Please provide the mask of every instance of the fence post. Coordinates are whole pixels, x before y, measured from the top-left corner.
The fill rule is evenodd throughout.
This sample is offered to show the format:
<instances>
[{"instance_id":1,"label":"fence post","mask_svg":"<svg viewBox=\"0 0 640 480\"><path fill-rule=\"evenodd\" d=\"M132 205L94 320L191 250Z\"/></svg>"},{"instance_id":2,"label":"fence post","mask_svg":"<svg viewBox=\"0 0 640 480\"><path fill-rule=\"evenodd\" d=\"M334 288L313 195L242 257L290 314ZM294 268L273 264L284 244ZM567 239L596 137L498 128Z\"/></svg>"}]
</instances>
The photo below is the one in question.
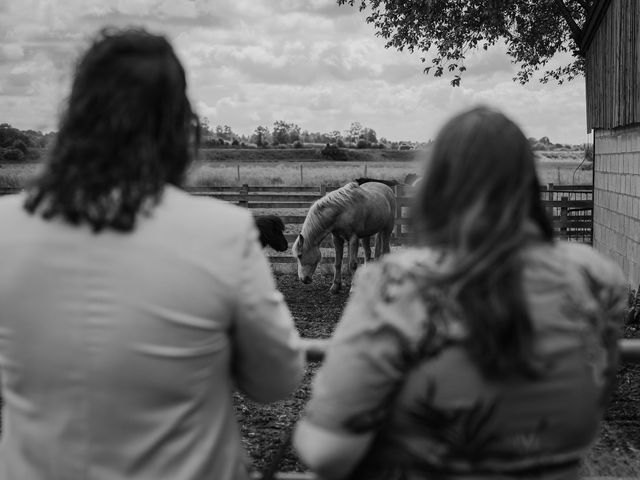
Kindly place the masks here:
<instances>
[{"instance_id":1,"label":"fence post","mask_svg":"<svg viewBox=\"0 0 640 480\"><path fill-rule=\"evenodd\" d=\"M567 238L568 210L569 196L562 196L561 199L560 215L561 225L560 229L561 237Z\"/></svg>"},{"instance_id":2,"label":"fence post","mask_svg":"<svg viewBox=\"0 0 640 480\"><path fill-rule=\"evenodd\" d=\"M301 162L299 166L300 168L300 185L304 184L303 183L303 165Z\"/></svg>"},{"instance_id":3,"label":"fence post","mask_svg":"<svg viewBox=\"0 0 640 480\"><path fill-rule=\"evenodd\" d=\"M364 176L365 178L369 176L367 174L368 166L366 162L364 165Z\"/></svg>"},{"instance_id":4,"label":"fence post","mask_svg":"<svg viewBox=\"0 0 640 480\"><path fill-rule=\"evenodd\" d=\"M249 187L247 184L243 184L240 190L240 194L239 205L243 207L248 208L248 201Z\"/></svg>"},{"instance_id":5,"label":"fence post","mask_svg":"<svg viewBox=\"0 0 640 480\"><path fill-rule=\"evenodd\" d=\"M399 196L399 186L395 184L394 188L394 192L396 199L396 212L395 216L396 220L402 218L402 205L398 198ZM402 224L395 223L394 233L397 239L401 238L402 228Z\"/></svg>"},{"instance_id":6,"label":"fence post","mask_svg":"<svg viewBox=\"0 0 640 480\"><path fill-rule=\"evenodd\" d=\"M240 164L237 164L237 181L239 184L240 180Z\"/></svg>"},{"instance_id":7,"label":"fence post","mask_svg":"<svg viewBox=\"0 0 640 480\"><path fill-rule=\"evenodd\" d=\"M553 191L554 185L553 183L549 183L546 188L546 198L549 202L553 202L554 196ZM554 214L554 210L552 206L547 206L546 209L547 216L549 217L550 221L553 221Z\"/></svg>"},{"instance_id":8,"label":"fence post","mask_svg":"<svg viewBox=\"0 0 640 480\"><path fill-rule=\"evenodd\" d=\"M326 195L326 184L321 184L320 187L320 196L322 196L322 197Z\"/></svg>"}]
</instances>

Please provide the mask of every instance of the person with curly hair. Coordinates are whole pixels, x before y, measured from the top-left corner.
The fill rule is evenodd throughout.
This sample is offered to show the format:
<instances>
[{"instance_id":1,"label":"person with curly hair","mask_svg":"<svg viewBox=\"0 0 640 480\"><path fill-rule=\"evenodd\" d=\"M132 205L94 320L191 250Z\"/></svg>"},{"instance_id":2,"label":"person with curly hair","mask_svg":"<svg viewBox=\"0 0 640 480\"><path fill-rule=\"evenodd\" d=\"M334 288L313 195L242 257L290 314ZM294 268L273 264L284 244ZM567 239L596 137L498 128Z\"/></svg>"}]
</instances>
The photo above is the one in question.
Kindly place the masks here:
<instances>
[{"instance_id":1,"label":"person with curly hair","mask_svg":"<svg viewBox=\"0 0 640 480\"><path fill-rule=\"evenodd\" d=\"M79 60L57 138L42 172L22 194L0 198L0 353L1 391L4 402L0 479L123 479L184 480L249 478L234 411L232 392L236 386L254 401L269 402L285 397L298 385L303 369L301 343L282 295L277 291L250 212L215 199L192 197L179 188L199 142L199 124L187 98L185 73L168 40L140 29L103 30Z\"/></svg>"},{"instance_id":2,"label":"person with curly hair","mask_svg":"<svg viewBox=\"0 0 640 480\"><path fill-rule=\"evenodd\" d=\"M303 461L324 479L410 480L429 479L577 479L580 460L595 439L616 376L617 340L626 305L627 287L621 268L588 246L557 241L540 199L533 152L525 136L514 122L494 109L479 107L455 116L440 131L411 211L416 245L365 267L356 279L355 288L328 348L326 359L315 380L309 406L295 433L294 442Z\"/></svg>"}]
</instances>

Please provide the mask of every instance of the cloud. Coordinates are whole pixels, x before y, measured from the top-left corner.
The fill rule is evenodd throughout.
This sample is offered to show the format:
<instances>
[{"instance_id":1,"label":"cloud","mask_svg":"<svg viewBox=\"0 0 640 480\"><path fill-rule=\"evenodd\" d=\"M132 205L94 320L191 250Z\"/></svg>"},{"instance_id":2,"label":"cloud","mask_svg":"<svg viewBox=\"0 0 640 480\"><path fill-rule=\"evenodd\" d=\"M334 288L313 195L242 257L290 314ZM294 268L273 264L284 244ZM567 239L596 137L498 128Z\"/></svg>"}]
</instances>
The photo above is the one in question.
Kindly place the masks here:
<instances>
[{"instance_id":1,"label":"cloud","mask_svg":"<svg viewBox=\"0 0 640 480\"><path fill-rule=\"evenodd\" d=\"M352 7L340 6L333 0L115 0L9 0L0 3L0 121L26 128L43 125L54 129L60 103L67 94L75 60L100 28L106 25L123 26L138 25L169 37L186 68L190 96L199 113L213 124L228 124L237 132L251 133L258 124L269 125L282 118L311 131L345 130L352 121L358 121L390 139L429 139L451 114L478 103L494 104L515 118L531 136L545 136L564 142L581 142L584 138L585 123L584 81L561 86L532 84L523 87L510 81L517 71L501 44L486 51L472 52L465 61L466 70L461 88L451 88L448 79L424 75L420 56L384 48L385 42L365 20L365 14Z\"/></svg>"}]
</instances>

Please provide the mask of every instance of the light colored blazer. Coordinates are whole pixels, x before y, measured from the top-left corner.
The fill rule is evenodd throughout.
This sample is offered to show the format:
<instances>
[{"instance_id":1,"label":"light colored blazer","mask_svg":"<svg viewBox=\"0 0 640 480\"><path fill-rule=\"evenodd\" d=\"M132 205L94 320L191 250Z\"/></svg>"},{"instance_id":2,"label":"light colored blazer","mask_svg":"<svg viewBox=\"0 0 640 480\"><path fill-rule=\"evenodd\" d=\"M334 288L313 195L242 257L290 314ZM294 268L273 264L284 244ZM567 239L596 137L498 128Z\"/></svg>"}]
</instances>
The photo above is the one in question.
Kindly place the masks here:
<instances>
[{"instance_id":1,"label":"light colored blazer","mask_svg":"<svg viewBox=\"0 0 640 480\"><path fill-rule=\"evenodd\" d=\"M269 266L257 241L258 234L249 211L216 200L194 197L168 186L161 204L129 234L106 231L96 235L87 227L74 227L58 219L47 221L24 211L22 194L0 198L0 365L4 403L2 442L0 450L0 479L78 479L221 480L247 477L232 401L233 383L255 401L268 402L283 398L297 386L302 375L303 361L297 334L282 295L276 290Z\"/></svg>"}]
</instances>

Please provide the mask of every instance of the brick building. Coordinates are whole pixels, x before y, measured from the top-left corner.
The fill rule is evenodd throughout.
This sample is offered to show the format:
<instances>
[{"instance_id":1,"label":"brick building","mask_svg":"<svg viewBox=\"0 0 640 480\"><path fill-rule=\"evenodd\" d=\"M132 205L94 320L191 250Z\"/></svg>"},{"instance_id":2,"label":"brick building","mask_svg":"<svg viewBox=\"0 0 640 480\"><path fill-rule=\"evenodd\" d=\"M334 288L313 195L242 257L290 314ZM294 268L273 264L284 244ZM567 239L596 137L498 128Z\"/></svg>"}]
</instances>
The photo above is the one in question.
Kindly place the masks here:
<instances>
[{"instance_id":1,"label":"brick building","mask_svg":"<svg viewBox=\"0 0 640 480\"><path fill-rule=\"evenodd\" d=\"M629 282L634 288L640 284L640 17L640 0L601 0L596 3L586 29L582 45L586 60L587 128L594 131L594 197L593 242L595 248L616 260L623 269Z\"/></svg>"}]
</instances>

